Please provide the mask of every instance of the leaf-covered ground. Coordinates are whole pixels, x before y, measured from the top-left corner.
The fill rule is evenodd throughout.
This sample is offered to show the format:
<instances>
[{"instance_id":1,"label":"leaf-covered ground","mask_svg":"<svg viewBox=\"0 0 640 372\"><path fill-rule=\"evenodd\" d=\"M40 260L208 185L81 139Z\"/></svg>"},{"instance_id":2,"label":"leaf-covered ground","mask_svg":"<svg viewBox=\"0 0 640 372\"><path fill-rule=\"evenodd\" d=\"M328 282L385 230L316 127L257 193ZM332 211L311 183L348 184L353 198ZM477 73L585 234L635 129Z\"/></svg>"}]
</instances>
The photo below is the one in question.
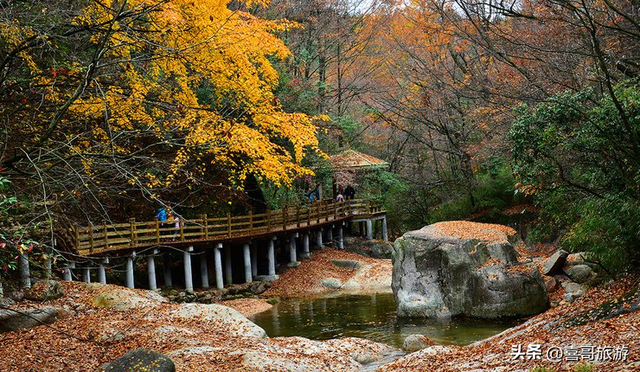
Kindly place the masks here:
<instances>
[{"instance_id":1,"label":"leaf-covered ground","mask_svg":"<svg viewBox=\"0 0 640 372\"><path fill-rule=\"evenodd\" d=\"M510 329L494 337L470 347L450 347L433 354L426 350L420 351L399 359L381 368L379 372L412 371L437 372L484 371L501 372L528 371L535 366L544 365L559 371L570 371L577 362L568 360L565 354L560 362L551 362L546 356L547 350L552 347L560 347L566 354L566 349L573 346L614 347L628 347L628 356L626 361L609 361L602 363L592 362L598 372L629 371L640 371L640 311L626 313L621 311L619 315L608 318L598 311L592 309L611 309L630 308L637 306L638 276L630 276L597 288L591 288L585 296L579 298L573 303L561 302L561 305L530 319L524 324ZM540 359L534 358L527 360L526 355L515 360L511 348L520 345L524 352L531 345L541 345L542 354ZM600 306L613 300L616 306ZM580 318L580 322L568 321Z\"/></svg>"},{"instance_id":2,"label":"leaf-covered ground","mask_svg":"<svg viewBox=\"0 0 640 372\"><path fill-rule=\"evenodd\" d=\"M334 290L325 287L318 283L320 279L335 278L344 283L355 277L361 285L360 292L368 292L367 284L378 284L386 279L390 283L392 264L390 260L376 259L341 250L324 249L317 251L313 251L311 259L302 261L300 267L287 269L280 276L263 295L268 296L295 297L311 296ZM347 267L339 267L331 261L350 260L361 262L366 270L357 276L359 270Z\"/></svg>"}]
</instances>

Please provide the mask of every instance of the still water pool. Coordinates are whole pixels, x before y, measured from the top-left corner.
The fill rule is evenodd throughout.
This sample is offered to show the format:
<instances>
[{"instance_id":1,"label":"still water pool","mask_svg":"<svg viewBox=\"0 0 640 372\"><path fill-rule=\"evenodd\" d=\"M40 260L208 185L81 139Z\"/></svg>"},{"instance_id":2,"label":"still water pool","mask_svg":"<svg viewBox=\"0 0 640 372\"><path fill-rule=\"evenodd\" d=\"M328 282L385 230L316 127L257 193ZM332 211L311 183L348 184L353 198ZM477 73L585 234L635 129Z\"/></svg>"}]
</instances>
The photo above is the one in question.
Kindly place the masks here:
<instances>
[{"instance_id":1,"label":"still water pool","mask_svg":"<svg viewBox=\"0 0 640 372\"><path fill-rule=\"evenodd\" d=\"M403 319L397 317L395 302L392 294L378 294L376 295L343 295L336 297L305 299L283 299L269 310L255 315L249 318L264 329L270 337L287 336L300 336L318 340L346 337L357 337L364 338L401 348L405 337L411 334L424 334L439 344L467 345L475 341L489 337L517 324L517 321L493 321L458 318L449 320Z\"/></svg>"}]
</instances>

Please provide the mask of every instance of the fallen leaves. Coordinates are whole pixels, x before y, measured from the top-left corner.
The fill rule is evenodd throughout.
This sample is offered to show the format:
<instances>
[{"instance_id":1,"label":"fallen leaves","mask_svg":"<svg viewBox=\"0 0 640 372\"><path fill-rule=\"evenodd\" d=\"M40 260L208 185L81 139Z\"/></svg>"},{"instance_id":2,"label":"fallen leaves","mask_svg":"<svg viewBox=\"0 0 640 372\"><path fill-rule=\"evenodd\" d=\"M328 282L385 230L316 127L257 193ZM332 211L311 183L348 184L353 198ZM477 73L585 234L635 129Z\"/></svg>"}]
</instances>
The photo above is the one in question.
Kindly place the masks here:
<instances>
[{"instance_id":1,"label":"fallen leaves","mask_svg":"<svg viewBox=\"0 0 640 372\"><path fill-rule=\"evenodd\" d=\"M482 241L499 243L508 241L508 237L516 234L515 230L507 226L496 224L491 224L463 221L446 221L433 224L431 227L435 228L434 235L443 237L448 236L455 237L461 239L477 239Z\"/></svg>"}]
</instances>

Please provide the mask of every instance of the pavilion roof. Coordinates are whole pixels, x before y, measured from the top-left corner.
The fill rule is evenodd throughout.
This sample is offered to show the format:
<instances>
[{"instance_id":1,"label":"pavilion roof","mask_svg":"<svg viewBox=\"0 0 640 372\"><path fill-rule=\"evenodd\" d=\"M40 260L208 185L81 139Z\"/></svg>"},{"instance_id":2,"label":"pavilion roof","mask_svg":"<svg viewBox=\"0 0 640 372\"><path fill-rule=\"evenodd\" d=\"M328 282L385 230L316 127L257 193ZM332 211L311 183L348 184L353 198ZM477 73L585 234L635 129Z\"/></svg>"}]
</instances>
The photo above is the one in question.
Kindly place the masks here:
<instances>
[{"instance_id":1,"label":"pavilion roof","mask_svg":"<svg viewBox=\"0 0 640 372\"><path fill-rule=\"evenodd\" d=\"M334 168L344 170L349 170L386 167L389 164L385 161L369 155L351 149L347 149L335 155L331 156L330 160L334 167Z\"/></svg>"}]
</instances>

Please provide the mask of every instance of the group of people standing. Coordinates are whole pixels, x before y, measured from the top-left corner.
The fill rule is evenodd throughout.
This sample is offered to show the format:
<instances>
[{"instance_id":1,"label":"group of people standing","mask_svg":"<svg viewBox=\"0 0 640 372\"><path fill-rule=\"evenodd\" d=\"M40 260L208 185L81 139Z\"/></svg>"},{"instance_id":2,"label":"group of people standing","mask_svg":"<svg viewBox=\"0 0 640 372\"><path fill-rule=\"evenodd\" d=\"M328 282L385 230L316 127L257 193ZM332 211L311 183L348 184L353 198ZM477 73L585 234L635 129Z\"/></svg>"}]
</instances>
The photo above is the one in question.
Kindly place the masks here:
<instances>
[{"instance_id":1,"label":"group of people standing","mask_svg":"<svg viewBox=\"0 0 640 372\"><path fill-rule=\"evenodd\" d=\"M355 189L350 185L347 186L344 190L344 194L343 196L342 186L340 185L338 190L338 194L336 197L336 201L338 202L342 202L346 200L351 200L355 198Z\"/></svg>"},{"instance_id":2,"label":"group of people standing","mask_svg":"<svg viewBox=\"0 0 640 372\"><path fill-rule=\"evenodd\" d=\"M170 234L176 236L180 226L180 219L170 208L168 211L163 207L158 209L156 216L156 220L160 221L161 228L165 229L166 228L174 227L175 229ZM165 230L164 235L168 235L169 232Z\"/></svg>"}]
</instances>

